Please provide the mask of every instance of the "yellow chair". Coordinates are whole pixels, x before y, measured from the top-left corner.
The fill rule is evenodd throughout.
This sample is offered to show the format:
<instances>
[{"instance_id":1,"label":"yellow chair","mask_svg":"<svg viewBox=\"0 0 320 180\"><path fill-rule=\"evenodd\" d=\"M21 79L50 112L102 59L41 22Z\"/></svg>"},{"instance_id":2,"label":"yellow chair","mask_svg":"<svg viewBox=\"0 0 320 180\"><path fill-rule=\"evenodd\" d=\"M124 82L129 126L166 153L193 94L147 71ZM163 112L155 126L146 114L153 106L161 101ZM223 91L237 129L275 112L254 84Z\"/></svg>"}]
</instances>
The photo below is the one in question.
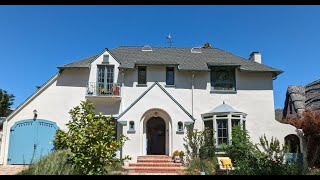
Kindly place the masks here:
<instances>
[{"instance_id":1,"label":"yellow chair","mask_svg":"<svg viewBox=\"0 0 320 180\"><path fill-rule=\"evenodd\" d=\"M219 169L219 171L226 171L228 175L229 171L230 171L235 169L232 164L232 162L230 158L228 157L217 157Z\"/></svg>"}]
</instances>

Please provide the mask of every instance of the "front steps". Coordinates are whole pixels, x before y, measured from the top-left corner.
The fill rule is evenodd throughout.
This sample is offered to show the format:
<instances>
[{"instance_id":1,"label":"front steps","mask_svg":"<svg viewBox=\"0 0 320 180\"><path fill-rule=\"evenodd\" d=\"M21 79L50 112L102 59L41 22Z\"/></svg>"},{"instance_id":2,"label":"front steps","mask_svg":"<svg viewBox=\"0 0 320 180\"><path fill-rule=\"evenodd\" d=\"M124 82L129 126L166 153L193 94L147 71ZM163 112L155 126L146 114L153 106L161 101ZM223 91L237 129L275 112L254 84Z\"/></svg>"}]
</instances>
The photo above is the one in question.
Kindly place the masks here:
<instances>
[{"instance_id":1,"label":"front steps","mask_svg":"<svg viewBox=\"0 0 320 180\"><path fill-rule=\"evenodd\" d=\"M164 155L149 155L145 156L138 156L137 161L137 163L131 163L126 167L123 169L127 170L129 175L138 174L151 174L168 175L179 174L184 168L181 163L174 163L174 162L171 157Z\"/></svg>"}]
</instances>

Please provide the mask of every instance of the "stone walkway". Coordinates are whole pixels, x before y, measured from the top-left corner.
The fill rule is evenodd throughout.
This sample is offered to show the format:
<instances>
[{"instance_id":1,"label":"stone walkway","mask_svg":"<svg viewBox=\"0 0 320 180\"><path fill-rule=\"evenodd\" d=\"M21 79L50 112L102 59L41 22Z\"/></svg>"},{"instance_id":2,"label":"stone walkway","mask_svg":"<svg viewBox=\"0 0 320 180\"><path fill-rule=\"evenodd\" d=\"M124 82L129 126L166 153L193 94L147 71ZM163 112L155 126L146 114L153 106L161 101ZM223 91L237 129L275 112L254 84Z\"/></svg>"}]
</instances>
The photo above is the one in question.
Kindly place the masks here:
<instances>
[{"instance_id":1,"label":"stone walkway","mask_svg":"<svg viewBox=\"0 0 320 180\"><path fill-rule=\"evenodd\" d=\"M28 167L27 165L0 165L0 175L13 175L19 172Z\"/></svg>"}]
</instances>

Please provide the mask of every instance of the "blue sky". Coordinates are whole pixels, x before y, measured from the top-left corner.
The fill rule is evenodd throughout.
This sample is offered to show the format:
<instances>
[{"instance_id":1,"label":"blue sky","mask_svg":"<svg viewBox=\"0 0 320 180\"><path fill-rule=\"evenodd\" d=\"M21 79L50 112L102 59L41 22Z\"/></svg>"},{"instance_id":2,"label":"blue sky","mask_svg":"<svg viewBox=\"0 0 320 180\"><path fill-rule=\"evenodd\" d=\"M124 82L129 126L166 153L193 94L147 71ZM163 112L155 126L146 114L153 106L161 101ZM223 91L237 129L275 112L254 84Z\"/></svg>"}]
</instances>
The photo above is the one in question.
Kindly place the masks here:
<instances>
[{"instance_id":1,"label":"blue sky","mask_svg":"<svg viewBox=\"0 0 320 180\"><path fill-rule=\"evenodd\" d=\"M135 45L168 46L165 37L170 32L174 41L173 46L180 47L193 47L209 42L215 47L226 50L247 59L252 51L258 51L262 53L262 63L285 71L274 82L275 108L283 108L286 90L288 85L304 85L320 78L320 20L320 6L258 6L254 5L246 6L197 5L171 6L134 5L128 6L85 6L81 5L73 6L10 6L0 6L0 88L5 89L16 96L13 107L14 109L36 90L36 86L44 83L58 71L56 67L100 52L105 48L112 48L123 45Z\"/></svg>"}]
</instances>

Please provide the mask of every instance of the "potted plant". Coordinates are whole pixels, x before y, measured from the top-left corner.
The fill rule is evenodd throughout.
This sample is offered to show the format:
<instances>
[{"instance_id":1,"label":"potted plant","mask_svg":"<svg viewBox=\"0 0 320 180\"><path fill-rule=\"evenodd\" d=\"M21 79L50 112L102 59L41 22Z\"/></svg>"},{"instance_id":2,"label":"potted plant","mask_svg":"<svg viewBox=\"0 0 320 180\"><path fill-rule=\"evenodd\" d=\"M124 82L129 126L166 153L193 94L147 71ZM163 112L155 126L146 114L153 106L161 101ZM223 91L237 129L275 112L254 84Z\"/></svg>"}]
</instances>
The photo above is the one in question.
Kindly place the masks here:
<instances>
[{"instance_id":1,"label":"potted plant","mask_svg":"<svg viewBox=\"0 0 320 180\"><path fill-rule=\"evenodd\" d=\"M175 152L174 150L173 157L175 163L180 163L181 162L180 153L177 149Z\"/></svg>"}]
</instances>

